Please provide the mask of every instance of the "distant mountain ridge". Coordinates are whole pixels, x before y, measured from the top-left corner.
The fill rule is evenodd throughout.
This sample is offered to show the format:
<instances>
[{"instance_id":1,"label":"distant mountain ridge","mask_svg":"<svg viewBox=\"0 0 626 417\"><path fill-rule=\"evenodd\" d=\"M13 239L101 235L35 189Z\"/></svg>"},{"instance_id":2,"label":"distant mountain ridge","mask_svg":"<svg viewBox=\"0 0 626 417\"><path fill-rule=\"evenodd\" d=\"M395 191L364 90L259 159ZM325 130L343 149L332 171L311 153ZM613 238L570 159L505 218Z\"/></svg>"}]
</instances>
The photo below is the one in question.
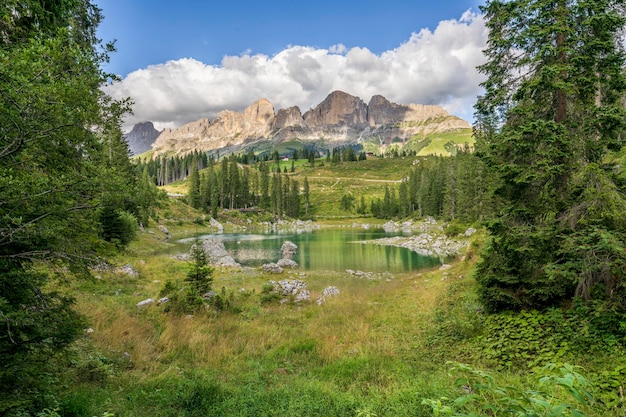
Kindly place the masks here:
<instances>
[{"instance_id":1,"label":"distant mountain ridge","mask_svg":"<svg viewBox=\"0 0 626 417\"><path fill-rule=\"evenodd\" d=\"M440 106L411 104L405 105L393 103L380 95L373 96L368 104L358 97L339 91L333 91L324 101L303 114L297 106L281 109L275 112L272 104L266 99L259 99L241 113L228 110L220 112L213 122L205 118L186 124L176 129L164 129L158 136L152 145L153 157L165 154L184 154L194 151L209 151L227 148L241 148L262 141L270 141L279 143L295 139L303 141L315 141L322 140L332 147L351 143L374 142L383 147L399 139L405 141L416 136L447 132L471 128L467 122L450 114Z\"/></svg>"}]
</instances>

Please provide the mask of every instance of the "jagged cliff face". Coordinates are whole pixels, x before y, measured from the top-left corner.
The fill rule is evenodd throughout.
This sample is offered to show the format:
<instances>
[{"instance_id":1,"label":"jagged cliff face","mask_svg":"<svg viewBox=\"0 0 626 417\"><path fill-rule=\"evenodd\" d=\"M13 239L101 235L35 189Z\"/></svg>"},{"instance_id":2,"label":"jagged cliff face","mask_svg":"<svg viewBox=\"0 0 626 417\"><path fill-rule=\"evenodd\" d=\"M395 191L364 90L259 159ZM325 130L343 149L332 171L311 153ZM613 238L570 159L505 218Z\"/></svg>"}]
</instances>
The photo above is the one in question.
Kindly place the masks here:
<instances>
[{"instance_id":1,"label":"jagged cliff face","mask_svg":"<svg viewBox=\"0 0 626 417\"><path fill-rule=\"evenodd\" d=\"M155 129L153 123L148 121L146 122L136 124L130 132L124 135L125 140L126 140L133 155L138 155L151 149L153 144L161 132Z\"/></svg>"},{"instance_id":2,"label":"jagged cliff face","mask_svg":"<svg viewBox=\"0 0 626 417\"><path fill-rule=\"evenodd\" d=\"M369 104L365 104L361 99L339 91L335 91L316 107L302 114L298 107L282 108L276 114L272 105L267 99L258 100L241 113L226 110L220 113L213 122L203 119L185 125L177 129L165 129L153 143L154 157L167 153L184 154L193 151L207 151L241 145L261 140L283 141L292 139L309 140L318 140L323 139L327 142L345 143L362 141L375 136L381 143L389 143L395 138L407 139L416 135L451 131L470 127L466 121L450 115L441 106L414 105L402 105L391 102L379 95L372 97Z\"/></svg>"}]
</instances>

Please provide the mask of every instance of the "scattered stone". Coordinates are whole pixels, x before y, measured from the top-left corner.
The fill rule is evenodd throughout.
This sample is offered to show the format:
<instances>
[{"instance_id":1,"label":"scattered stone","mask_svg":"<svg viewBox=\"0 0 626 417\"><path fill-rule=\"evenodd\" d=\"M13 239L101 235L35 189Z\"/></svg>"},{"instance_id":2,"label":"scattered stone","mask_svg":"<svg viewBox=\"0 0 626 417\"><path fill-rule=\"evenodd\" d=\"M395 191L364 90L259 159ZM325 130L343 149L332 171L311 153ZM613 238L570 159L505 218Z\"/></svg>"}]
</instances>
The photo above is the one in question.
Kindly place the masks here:
<instances>
[{"instance_id":1,"label":"scattered stone","mask_svg":"<svg viewBox=\"0 0 626 417\"><path fill-rule=\"evenodd\" d=\"M217 293L211 290L203 294L203 298L209 300L218 295L217 294Z\"/></svg>"},{"instance_id":2,"label":"scattered stone","mask_svg":"<svg viewBox=\"0 0 626 417\"><path fill-rule=\"evenodd\" d=\"M298 292L294 297L294 302L296 303L304 301L310 301L311 299L311 295L309 291L310 290L304 289Z\"/></svg>"},{"instance_id":3,"label":"scattered stone","mask_svg":"<svg viewBox=\"0 0 626 417\"><path fill-rule=\"evenodd\" d=\"M339 295L340 293L339 289L333 286L329 286L323 290L321 295L317 298L316 302L319 306L325 303L327 298L333 297Z\"/></svg>"},{"instance_id":4,"label":"scattered stone","mask_svg":"<svg viewBox=\"0 0 626 417\"><path fill-rule=\"evenodd\" d=\"M270 263L262 265L261 269L265 272L274 273L279 274L283 272L283 270L278 264L274 263Z\"/></svg>"},{"instance_id":5,"label":"scattered stone","mask_svg":"<svg viewBox=\"0 0 626 417\"><path fill-rule=\"evenodd\" d=\"M88 328L84 330L85 333L90 334L94 332L94 329L92 328Z\"/></svg>"},{"instance_id":6,"label":"scattered stone","mask_svg":"<svg viewBox=\"0 0 626 417\"><path fill-rule=\"evenodd\" d=\"M284 268L297 268L299 267L298 263L294 261L291 259L286 259L282 258L284 259L280 259L277 263L278 266Z\"/></svg>"},{"instance_id":7,"label":"scattered stone","mask_svg":"<svg viewBox=\"0 0 626 417\"><path fill-rule=\"evenodd\" d=\"M148 298L150 299L146 299L136 304L136 307L142 307L150 305L154 303L156 301L152 298Z\"/></svg>"},{"instance_id":8,"label":"scattered stone","mask_svg":"<svg viewBox=\"0 0 626 417\"><path fill-rule=\"evenodd\" d=\"M122 266L115 268L114 272L118 274L124 274L128 275L132 277L136 277L140 274L135 270L134 270L130 264L126 264Z\"/></svg>"},{"instance_id":9,"label":"scattered stone","mask_svg":"<svg viewBox=\"0 0 626 417\"><path fill-rule=\"evenodd\" d=\"M444 264L439 267L439 271L443 271L448 269L451 268L451 265L447 264Z\"/></svg>"},{"instance_id":10,"label":"scattered stone","mask_svg":"<svg viewBox=\"0 0 626 417\"><path fill-rule=\"evenodd\" d=\"M477 230L475 228L469 227L464 233L465 236L468 237L469 237L476 233Z\"/></svg>"},{"instance_id":11,"label":"scattered stone","mask_svg":"<svg viewBox=\"0 0 626 417\"><path fill-rule=\"evenodd\" d=\"M159 225L158 228L164 235L165 233L166 238L169 238L170 234L169 230L163 225Z\"/></svg>"},{"instance_id":12,"label":"scattered stone","mask_svg":"<svg viewBox=\"0 0 626 417\"><path fill-rule=\"evenodd\" d=\"M217 266L240 267L241 265L235 261L225 248L223 241L219 239L214 238L204 240L202 244L205 252L208 258L210 263Z\"/></svg>"},{"instance_id":13,"label":"scattered stone","mask_svg":"<svg viewBox=\"0 0 626 417\"><path fill-rule=\"evenodd\" d=\"M458 256L467 246L469 242L448 238L442 235L436 237L428 233L422 233L422 234L408 237L400 236L378 239L368 242L369 243L375 243L381 245L404 247L423 256L439 256L441 259L449 256Z\"/></svg>"},{"instance_id":14,"label":"scattered stone","mask_svg":"<svg viewBox=\"0 0 626 417\"><path fill-rule=\"evenodd\" d=\"M339 295L340 293L339 289L333 286L328 286L330 287L325 288L322 293L324 297L331 297Z\"/></svg>"},{"instance_id":15,"label":"scattered stone","mask_svg":"<svg viewBox=\"0 0 626 417\"><path fill-rule=\"evenodd\" d=\"M166 303L170 301L170 298L168 297L164 297L160 298L157 302L157 305L160 305Z\"/></svg>"}]
</instances>

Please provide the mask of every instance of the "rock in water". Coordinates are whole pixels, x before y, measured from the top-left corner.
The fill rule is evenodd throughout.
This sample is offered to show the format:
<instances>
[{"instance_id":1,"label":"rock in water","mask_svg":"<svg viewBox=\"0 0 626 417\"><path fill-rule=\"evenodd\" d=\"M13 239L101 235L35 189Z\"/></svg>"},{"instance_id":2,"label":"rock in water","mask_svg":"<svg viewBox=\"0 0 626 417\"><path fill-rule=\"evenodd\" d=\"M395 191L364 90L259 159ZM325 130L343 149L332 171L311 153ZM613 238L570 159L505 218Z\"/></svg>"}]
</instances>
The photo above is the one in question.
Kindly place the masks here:
<instances>
[{"instance_id":1,"label":"rock in water","mask_svg":"<svg viewBox=\"0 0 626 417\"><path fill-rule=\"evenodd\" d=\"M281 248L282 256L283 254L283 259L292 259L295 254L297 250L297 245L289 241L285 241L282 246Z\"/></svg>"},{"instance_id":2,"label":"rock in water","mask_svg":"<svg viewBox=\"0 0 626 417\"><path fill-rule=\"evenodd\" d=\"M203 240L203 248L211 264L218 266L236 267L240 267L241 265L235 261L233 257L227 251L222 240L214 238Z\"/></svg>"}]
</instances>

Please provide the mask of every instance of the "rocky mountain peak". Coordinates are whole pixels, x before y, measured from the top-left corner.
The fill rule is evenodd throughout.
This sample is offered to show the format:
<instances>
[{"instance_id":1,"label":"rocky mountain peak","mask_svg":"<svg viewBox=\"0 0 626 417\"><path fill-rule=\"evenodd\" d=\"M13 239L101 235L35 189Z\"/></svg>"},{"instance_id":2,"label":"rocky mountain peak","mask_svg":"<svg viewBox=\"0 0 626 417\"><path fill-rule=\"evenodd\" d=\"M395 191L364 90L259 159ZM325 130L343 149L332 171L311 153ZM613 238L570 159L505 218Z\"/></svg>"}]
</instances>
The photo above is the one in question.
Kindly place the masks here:
<instances>
[{"instance_id":1,"label":"rocky mountain peak","mask_svg":"<svg viewBox=\"0 0 626 417\"><path fill-rule=\"evenodd\" d=\"M334 91L323 101L319 105L305 113L303 117L308 126L317 127L325 125L344 125L352 127L363 127L367 126L367 105L359 98L341 91Z\"/></svg>"},{"instance_id":2,"label":"rocky mountain peak","mask_svg":"<svg viewBox=\"0 0 626 417\"><path fill-rule=\"evenodd\" d=\"M130 132L124 135L124 137L128 144L130 150L134 155L138 155L147 151L150 150L152 145L161 132L154 128L153 123L149 121L136 124Z\"/></svg>"},{"instance_id":3,"label":"rocky mountain peak","mask_svg":"<svg viewBox=\"0 0 626 417\"><path fill-rule=\"evenodd\" d=\"M348 143L366 140L372 136L379 143L389 143L398 138L407 139L419 135L469 128L469 124L461 119L449 115L441 106L417 105L402 105L391 102L381 95L373 96L368 105L360 98L341 91L333 91L322 102L302 115L300 109L296 106L275 111L270 101L266 99L257 100L242 112L227 110L221 111L213 122L204 118L173 130L167 129L160 134L153 145L155 157L164 153L187 153L195 150L206 151L225 148L240 149L250 143L262 140L278 142L295 139L309 141L323 139L330 143Z\"/></svg>"}]
</instances>

